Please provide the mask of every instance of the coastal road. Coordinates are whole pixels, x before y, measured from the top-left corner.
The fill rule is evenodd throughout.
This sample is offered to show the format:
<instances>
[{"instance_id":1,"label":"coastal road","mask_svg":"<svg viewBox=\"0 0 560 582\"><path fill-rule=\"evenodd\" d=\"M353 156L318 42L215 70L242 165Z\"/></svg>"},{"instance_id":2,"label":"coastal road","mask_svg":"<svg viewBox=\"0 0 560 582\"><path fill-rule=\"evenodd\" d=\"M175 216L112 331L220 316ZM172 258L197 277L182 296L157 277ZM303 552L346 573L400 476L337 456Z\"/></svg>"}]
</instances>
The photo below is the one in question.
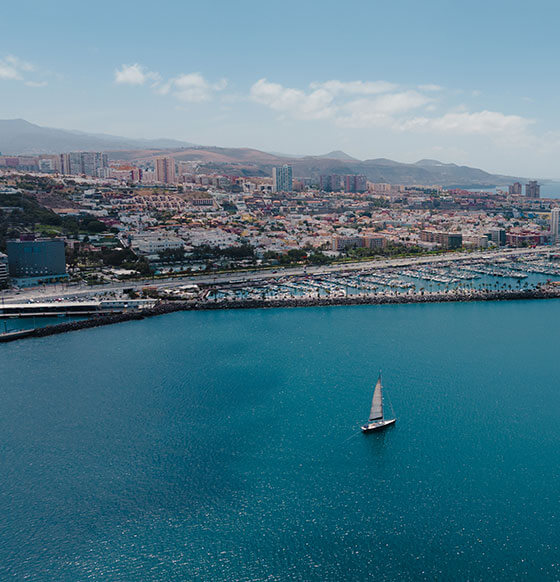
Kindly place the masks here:
<instances>
[{"instance_id":1,"label":"coastal road","mask_svg":"<svg viewBox=\"0 0 560 582\"><path fill-rule=\"evenodd\" d=\"M465 260L500 260L534 254L547 254L551 252L560 252L560 245L547 247L452 253L440 255L375 260L353 263L319 266L280 268L274 270L259 270L230 273L207 274L172 277L161 279L148 279L110 283L105 285L88 286L50 285L38 288L24 289L17 291L12 290L0 292L0 301L7 303L17 303L31 300L35 301L67 298L85 299L106 293L118 293L125 289L141 289L145 287L160 288L174 288L189 284L210 285L228 285L238 283L254 283L290 276L315 275L315 276L339 273L379 270L394 267L402 267L453 262L459 262Z\"/></svg>"}]
</instances>

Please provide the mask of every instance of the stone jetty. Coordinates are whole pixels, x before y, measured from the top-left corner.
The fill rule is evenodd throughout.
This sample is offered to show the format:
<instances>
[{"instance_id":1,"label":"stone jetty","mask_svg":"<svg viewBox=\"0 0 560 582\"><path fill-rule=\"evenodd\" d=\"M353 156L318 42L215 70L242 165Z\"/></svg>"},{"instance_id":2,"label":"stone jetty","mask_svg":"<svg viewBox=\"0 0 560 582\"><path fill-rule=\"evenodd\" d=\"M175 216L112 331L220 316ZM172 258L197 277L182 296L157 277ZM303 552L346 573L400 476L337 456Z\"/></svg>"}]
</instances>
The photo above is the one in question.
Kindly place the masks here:
<instances>
[{"instance_id":1,"label":"stone jetty","mask_svg":"<svg viewBox=\"0 0 560 582\"><path fill-rule=\"evenodd\" d=\"M265 299L257 298L245 299L176 301L168 300L160 302L155 306L141 311L127 312L96 317L85 320L67 322L18 332L11 332L0 335L0 342L7 342L24 338L41 337L129 321L139 320L149 317L181 311L204 310L276 308L369 305L459 302L550 299L560 298L560 286L552 285L544 285L534 289L518 290L460 290L441 292L405 294L351 295L340 297L298 297L275 299Z\"/></svg>"}]
</instances>

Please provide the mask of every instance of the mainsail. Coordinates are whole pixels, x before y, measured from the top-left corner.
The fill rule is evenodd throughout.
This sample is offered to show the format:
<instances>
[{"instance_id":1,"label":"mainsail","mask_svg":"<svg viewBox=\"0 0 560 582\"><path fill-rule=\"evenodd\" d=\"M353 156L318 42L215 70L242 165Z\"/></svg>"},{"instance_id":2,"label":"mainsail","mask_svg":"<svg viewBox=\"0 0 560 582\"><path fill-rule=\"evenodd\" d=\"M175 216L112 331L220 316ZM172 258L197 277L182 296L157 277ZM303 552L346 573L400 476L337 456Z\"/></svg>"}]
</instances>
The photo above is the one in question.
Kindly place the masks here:
<instances>
[{"instance_id":1,"label":"mainsail","mask_svg":"<svg viewBox=\"0 0 560 582\"><path fill-rule=\"evenodd\" d=\"M381 375L380 375L376 384L372 401L372 404L370 412L369 421L379 420L383 418L383 409L382 388Z\"/></svg>"}]
</instances>

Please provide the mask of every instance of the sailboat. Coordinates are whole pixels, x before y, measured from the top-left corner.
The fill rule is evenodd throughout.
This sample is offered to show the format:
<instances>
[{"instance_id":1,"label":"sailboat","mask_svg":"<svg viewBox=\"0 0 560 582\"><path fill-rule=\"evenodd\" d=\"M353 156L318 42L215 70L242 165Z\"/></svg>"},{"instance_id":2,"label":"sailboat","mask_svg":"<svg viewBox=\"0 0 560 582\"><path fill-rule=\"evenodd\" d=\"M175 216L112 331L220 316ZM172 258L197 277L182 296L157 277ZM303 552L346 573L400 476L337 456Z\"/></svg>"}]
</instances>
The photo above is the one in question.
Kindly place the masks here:
<instances>
[{"instance_id":1,"label":"sailboat","mask_svg":"<svg viewBox=\"0 0 560 582\"><path fill-rule=\"evenodd\" d=\"M381 373L380 373L375 387L368 422L361 427L361 430L365 433L381 429L396 422L396 418L385 418L384 414L383 397L383 389L381 377Z\"/></svg>"}]
</instances>

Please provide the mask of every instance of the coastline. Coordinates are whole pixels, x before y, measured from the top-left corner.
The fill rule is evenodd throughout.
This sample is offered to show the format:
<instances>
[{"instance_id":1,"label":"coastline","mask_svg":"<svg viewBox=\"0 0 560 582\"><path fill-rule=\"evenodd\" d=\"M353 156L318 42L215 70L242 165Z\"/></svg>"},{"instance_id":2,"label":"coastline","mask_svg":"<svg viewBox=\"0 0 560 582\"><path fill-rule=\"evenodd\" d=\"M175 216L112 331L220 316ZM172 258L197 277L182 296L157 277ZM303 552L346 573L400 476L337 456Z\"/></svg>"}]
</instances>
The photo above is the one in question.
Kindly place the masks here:
<instances>
[{"instance_id":1,"label":"coastline","mask_svg":"<svg viewBox=\"0 0 560 582\"><path fill-rule=\"evenodd\" d=\"M446 293L427 293L423 295L412 294L366 296L354 295L342 297L331 297L276 299L256 299L209 301L167 301L139 312L128 312L106 315L90 319L61 323L43 327L0 334L0 344L27 338L36 338L130 321L140 320L151 317L183 311L280 308L379 305L437 303L526 300L560 299L560 287L545 286L537 289L502 291L458 291Z\"/></svg>"}]
</instances>

